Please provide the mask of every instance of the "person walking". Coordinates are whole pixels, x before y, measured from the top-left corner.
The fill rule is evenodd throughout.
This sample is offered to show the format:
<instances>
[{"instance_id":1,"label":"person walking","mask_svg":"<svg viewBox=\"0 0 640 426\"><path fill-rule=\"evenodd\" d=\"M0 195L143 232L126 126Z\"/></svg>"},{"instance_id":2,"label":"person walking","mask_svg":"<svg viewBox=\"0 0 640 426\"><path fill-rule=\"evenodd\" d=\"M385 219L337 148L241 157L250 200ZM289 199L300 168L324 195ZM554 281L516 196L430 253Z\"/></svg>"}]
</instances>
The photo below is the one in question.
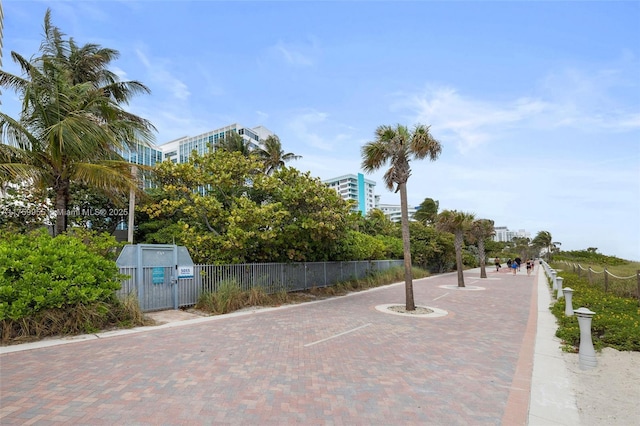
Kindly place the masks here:
<instances>
[{"instance_id":1,"label":"person walking","mask_svg":"<svg viewBox=\"0 0 640 426\"><path fill-rule=\"evenodd\" d=\"M507 261L507 267L510 268L511 268L513 262L512 261L510 257Z\"/></svg>"},{"instance_id":2,"label":"person walking","mask_svg":"<svg viewBox=\"0 0 640 426\"><path fill-rule=\"evenodd\" d=\"M511 268L513 272L513 275L516 275L518 268L518 263L514 261L513 263L512 261Z\"/></svg>"},{"instance_id":3,"label":"person walking","mask_svg":"<svg viewBox=\"0 0 640 426\"><path fill-rule=\"evenodd\" d=\"M527 275L530 275L532 271L534 263L533 260L529 259L526 262Z\"/></svg>"},{"instance_id":4,"label":"person walking","mask_svg":"<svg viewBox=\"0 0 640 426\"><path fill-rule=\"evenodd\" d=\"M521 263L522 263L522 259L518 257L517 257L514 259L517 264L517 270L520 271Z\"/></svg>"},{"instance_id":5,"label":"person walking","mask_svg":"<svg viewBox=\"0 0 640 426\"><path fill-rule=\"evenodd\" d=\"M497 257L495 257L494 261L496 268L496 272L499 272L500 267L501 269L500 259Z\"/></svg>"}]
</instances>

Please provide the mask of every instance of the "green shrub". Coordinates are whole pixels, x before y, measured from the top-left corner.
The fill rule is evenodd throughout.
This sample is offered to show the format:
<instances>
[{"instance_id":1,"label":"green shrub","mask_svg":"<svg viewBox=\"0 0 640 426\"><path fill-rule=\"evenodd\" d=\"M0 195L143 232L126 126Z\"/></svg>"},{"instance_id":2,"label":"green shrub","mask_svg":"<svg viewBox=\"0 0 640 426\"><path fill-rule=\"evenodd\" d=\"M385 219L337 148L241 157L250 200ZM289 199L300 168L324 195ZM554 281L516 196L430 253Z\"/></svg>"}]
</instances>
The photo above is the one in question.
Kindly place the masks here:
<instances>
[{"instance_id":1,"label":"green shrub","mask_svg":"<svg viewBox=\"0 0 640 426\"><path fill-rule=\"evenodd\" d=\"M348 230L346 236L340 241L340 258L351 261L377 259L381 259L385 257L387 247L383 241L375 237L353 230Z\"/></svg>"},{"instance_id":2,"label":"green shrub","mask_svg":"<svg viewBox=\"0 0 640 426\"><path fill-rule=\"evenodd\" d=\"M640 351L640 309L636 299L617 296L603 292L600 288L589 284L587 279L570 272L562 271L559 275L564 279L563 287L569 287L574 290L572 297L573 308L586 307L595 313L591 324L592 340L595 348L611 347L622 351ZM551 310L558 320L559 327L555 335L563 341L566 350L576 351L580 342L580 332L576 316L566 317L564 313L566 300L562 299L552 306Z\"/></svg>"},{"instance_id":3,"label":"green shrub","mask_svg":"<svg viewBox=\"0 0 640 426\"><path fill-rule=\"evenodd\" d=\"M574 251L562 251L554 255L554 261L564 260L572 262L577 262L585 264L594 264L614 266L627 264L628 261L617 257L600 254L593 250L576 250Z\"/></svg>"},{"instance_id":4,"label":"green shrub","mask_svg":"<svg viewBox=\"0 0 640 426\"><path fill-rule=\"evenodd\" d=\"M74 237L82 241L90 252L101 256L107 259L115 261L122 248L128 243L124 242L117 242L115 237L105 232L100 233L84 228L72 228L67 231L67 235Z\"/></svg>"},{"instance_id":5,"label":"green shrub","mask_svg":"<svg viewBox=\"0 0 640 426\"><path fill-rule=\"evenodd\" d=\"M114 293L121 286L120 282L121 276L115 262L92 252L79 238L63 235L52 238L45 230L24 235L16 234L5 235L0 242L0 319L3 329L3 341L16 335L43 334L51 334L54 328L57 332L92 331L110 315L110 307L120 305ZM103 318L96 322L91 319L97 316ZM72 321L79 323L71 326Z\"/></svg>"}]
</instances>

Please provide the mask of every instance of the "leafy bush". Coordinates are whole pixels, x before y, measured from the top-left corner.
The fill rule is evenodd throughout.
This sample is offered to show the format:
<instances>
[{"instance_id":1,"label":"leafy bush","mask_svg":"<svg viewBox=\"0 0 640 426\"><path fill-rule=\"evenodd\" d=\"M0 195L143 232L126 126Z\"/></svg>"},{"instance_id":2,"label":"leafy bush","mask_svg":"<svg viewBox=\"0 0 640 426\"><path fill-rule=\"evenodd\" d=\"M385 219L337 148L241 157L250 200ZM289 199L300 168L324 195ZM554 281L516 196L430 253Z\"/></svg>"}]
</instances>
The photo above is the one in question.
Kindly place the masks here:
<instances>
[{"instance_id":1,"label":"leafy bush","mask_svg":"<svg viewBox=\"0 0 640 426\"><path fill-rule=\"evenodd\" d=\"M348 230L345 237L340 243L339 258L350 261L380 259L384 259L386 254L386 247L384 242L376 237L352 230Z\"/></svg>"},{"instance_id":2,"label":"leafy bush","mask_svg":"<svg viewBox=\"0 0 640 426\"><path fill-rule=\"evenodd\" d=\"M595 349L610 347L624 351L640 351L640 310L637 299L621 297L605 293L597 287L589 284L588 280L570 272L563 271L558 274L564 279L563 287L569 287L574 290L572 297L572 304L574 308L585 307L595 312L592 322L592 338ZM580 332L576 316L566 317L564 313L566 300L562 299L550 308L558 320L559 327L555 335L563 341L566 350L576 351L580 342Z\"/></svg>"},{"instance_id":3,"label":"leafy bush","mask_svg":"<svg viewBox=\"0 0 640 426\"><path fill-rule=\"evenodd\" d=\"M16 336L45 335L61 332L93 331L112 319L113 311L122 308L114 293L120 287L120 275L115 262L92 252L80 239L71 236L61 235L53 238L45 231L38 231L26 235L14 234L5 235L0 242L0 320L3 330L2 341Z\"/></svg>"},{"instance_id":4,"label":"leafy bush","mask_svg":"<svg viewBox=\"0 0 640 426\"><path fill-rule=\"evenodd\" d=\"M380 235L376 235L375 238L380 241L385 245L385 250L384 259L402 259L404 254L403 251L403 245L402 238L392 236Z\"/></svg>"},{"instance_id":5,"label":"leafy bush","mask_svg":"<svg viewBox=\"0 0 640 426\"><path fill-rule=\"evenodd\" d=\"M562 251L554 255L554 261L563 260L584 263L591 265L596 264L614 266L627 264L629 261L614 256L610 256L598 253L594 250L576 250L572 251Z\"/></svg>"},{"instance_id":6,"label":"leafy bush","mask_svg":"<svg viewBox=\"0 0 640 426\"><path fill-rule=\"evenodd\" d=\"M113 236L105 232L100 233L84 228L72 228L67 231L67 235L74 237L82 242L90 252L101 256L107 259L115 261L122 248L128 243L124 242L117 242Z\"/></svg>"}]
</instances>

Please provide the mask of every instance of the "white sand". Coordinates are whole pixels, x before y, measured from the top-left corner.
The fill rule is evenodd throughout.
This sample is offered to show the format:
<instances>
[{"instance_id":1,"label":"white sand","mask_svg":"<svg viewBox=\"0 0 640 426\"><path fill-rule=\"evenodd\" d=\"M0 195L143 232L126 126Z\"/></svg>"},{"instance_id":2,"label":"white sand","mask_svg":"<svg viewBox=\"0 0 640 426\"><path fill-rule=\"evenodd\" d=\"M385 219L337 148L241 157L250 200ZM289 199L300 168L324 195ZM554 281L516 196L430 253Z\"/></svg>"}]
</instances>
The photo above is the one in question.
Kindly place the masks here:
<instances>
[{"instance_id":1,"label":"white sand","mask_svg":"<svg viewBox=\"0 0 640 426\"><path fill-rule=\"evenodd\" d=\"M597 367L590 369L582 370L579 366L579 354L563 353L578 408L581 426L640 425L640 352L620 352L610 348L606 348L600 352L596 352Z\"/></svg>"}]
</instances>

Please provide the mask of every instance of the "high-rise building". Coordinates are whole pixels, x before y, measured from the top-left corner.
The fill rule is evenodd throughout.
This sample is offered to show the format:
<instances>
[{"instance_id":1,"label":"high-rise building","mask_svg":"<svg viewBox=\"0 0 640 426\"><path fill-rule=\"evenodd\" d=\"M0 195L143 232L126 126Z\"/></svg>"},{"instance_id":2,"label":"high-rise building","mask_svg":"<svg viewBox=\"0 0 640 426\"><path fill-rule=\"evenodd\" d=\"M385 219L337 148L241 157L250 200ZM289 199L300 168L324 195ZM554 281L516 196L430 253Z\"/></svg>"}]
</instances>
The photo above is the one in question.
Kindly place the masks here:
<instances>
[{"instance_id":1,"label":"high-rise building","mask_svg":"<svg viewBox=\"0 0 640 426\"><path fill-rule=\"evenodd\" d=\"M127 149L120 151L119 154L127 161L133 164L137 164L152 167L163 161L163 152L158 147L153 145L149 146L145 146L138 144L135 150ZM152 187L152 183L148 178L147 174L144 173L140 176L143 188L147 189Z\"/></svg>"},{"instance_id":2,"label":"high-rise building","mask_svg":"<svg viewBox=\"0 0 640 426\"><path fill-rule=\"evenodd\" d=\"M248 128L235 123L230 125L203 133L195 136L185 136L171 141L159 146L164 155L164 159L168 159L176 163L182 163L187 162L194 151L201 155L210 151L215 144L232 133L238 133L248 144L251 150L258 146L259 142L264 140L269 136L275 134L263 126L259 126L254 128Z\"/></svg>"},{"instance_id":3,"label":"high-rise building","mask_svg":"<svg viewBox=\"0 0 640 426\"><path fill-rule=\"evenodd\" d=\"M376 184L373 180L365 179L362 173L350 174L322 181L329 187L335 189L340 196L346 200L352 200L356 202L354 211L359 211L365 216L371 209L375 208L376 199L374 191Z\"/></svg>"},{"instance_id":4,"label":"high-rise building","mask_svg":"<svg viewBox=\"0 0 640 426\"><path fill-rule=\"evenodd\" d=\"M519 237L530 238L530 233L523 229L516 231L511 231L505 226L501 226L499 227L494 227L495 233L492 240L499 242L506 242L510 241L514 238Z\"/></svg>"}]
</instances>

